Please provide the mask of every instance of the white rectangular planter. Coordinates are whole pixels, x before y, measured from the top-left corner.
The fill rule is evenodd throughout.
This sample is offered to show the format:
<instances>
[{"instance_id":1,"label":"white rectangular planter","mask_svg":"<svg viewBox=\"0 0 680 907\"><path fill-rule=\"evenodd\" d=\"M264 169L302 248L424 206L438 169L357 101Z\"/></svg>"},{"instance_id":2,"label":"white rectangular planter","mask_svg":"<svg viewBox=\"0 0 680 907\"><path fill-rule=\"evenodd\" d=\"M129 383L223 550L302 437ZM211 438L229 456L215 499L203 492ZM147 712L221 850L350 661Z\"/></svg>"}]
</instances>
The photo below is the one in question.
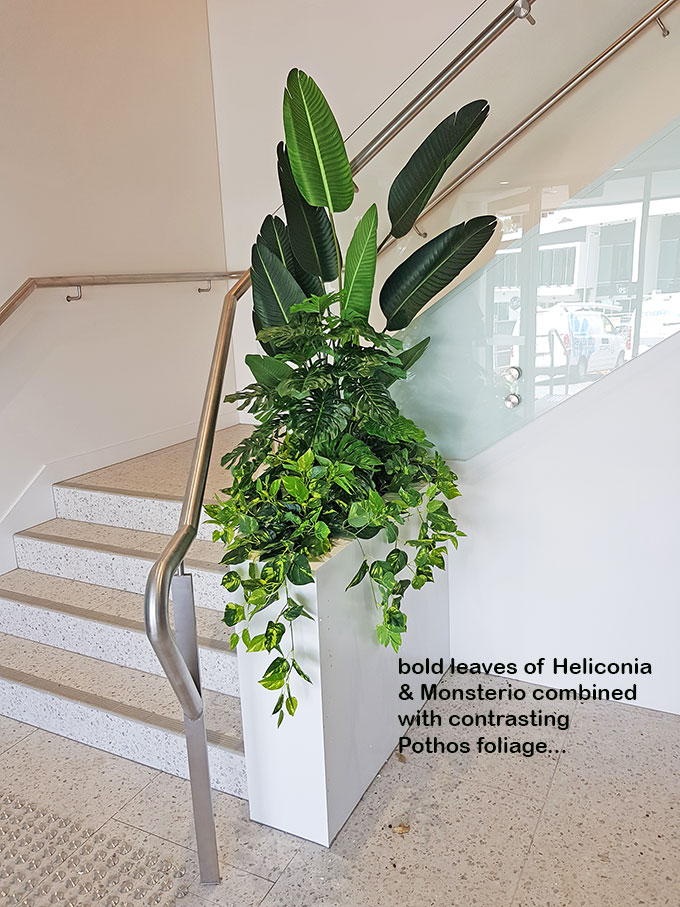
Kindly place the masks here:
<instances>
[{"instance_id":1,"label":"white rectangular planter","mask_svg":"<svg viewBox=\"0 0 680 907\"><path fill-rule=\"evenodd\" d=\"M398 676L398 654L377 644L375 629L379 614L373 602L368 578L346 593L345 588L364 558L358 542L338 544L329 558L315 568L315 583L295 588L295 595L315 617L314 622L302 618L294 621L296 659L311 678L311 686L294 674L293 693L300 702L294 719L287 716L279 729L271 713L278 697L257 683L273 656L268 653L248 653L239 645L239 664L244 740L251 818L328 847L399 740L398 712L415 711L414 703L401 702L398 695L405 678ZM403 659L449 658L449 612L447 576L437 570L436 580L419 591L407 590L403 604L409 620L400 655ZM384 558L392 546L380 541L381 535L362 544L370 558ZM269 608L255 617L252 635L265 629ZM407 524L405 537L417 537L418 521Z\"/></svg>"}]
</instances>

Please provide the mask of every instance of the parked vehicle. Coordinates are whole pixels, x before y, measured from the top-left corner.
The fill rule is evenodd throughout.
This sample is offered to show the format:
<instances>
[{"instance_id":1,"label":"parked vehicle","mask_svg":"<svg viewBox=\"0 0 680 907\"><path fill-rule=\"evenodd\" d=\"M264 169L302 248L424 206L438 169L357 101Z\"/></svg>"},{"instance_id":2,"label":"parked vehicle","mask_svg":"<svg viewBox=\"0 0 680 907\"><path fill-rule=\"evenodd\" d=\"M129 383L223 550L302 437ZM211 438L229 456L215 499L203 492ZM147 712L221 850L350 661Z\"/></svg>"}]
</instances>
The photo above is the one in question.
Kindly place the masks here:
<instances>
[{"instance_id":1,"label":"parked vehicle","mask_svg":"<svg viewBox=\"0 0 680 907\"><path fill-rule=\"evenodd\" d=\"M620 330L606 314L594 309L578 308L562 304L558 304L550 308L538 310L536 314L536 335L535 368L537 374L568 374L571 380L583 380L590 373L608 371L620 366L626 358L626 330ZM510 364L519 365L519 345L513 344ZM521 320L514 325L513 336L522 337Z\"/></svg>"}]
</instances>

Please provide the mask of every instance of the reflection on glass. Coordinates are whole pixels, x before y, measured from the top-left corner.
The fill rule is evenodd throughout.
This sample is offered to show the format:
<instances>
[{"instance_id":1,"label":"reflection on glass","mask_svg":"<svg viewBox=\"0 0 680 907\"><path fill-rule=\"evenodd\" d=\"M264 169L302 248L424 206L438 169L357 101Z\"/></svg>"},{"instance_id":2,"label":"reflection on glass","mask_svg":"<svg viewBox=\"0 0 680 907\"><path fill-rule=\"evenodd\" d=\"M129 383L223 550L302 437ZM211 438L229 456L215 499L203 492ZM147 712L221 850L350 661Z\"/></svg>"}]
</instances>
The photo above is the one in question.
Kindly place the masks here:
<instances>
[{"instance_id":1,"label":"reflection on glass","mask_svg":"<svg viewBox=\"0 0 680 907\"><path fill-rule=\"evenodd\" d=\"M547 409L578 392L680 329L680 169L672 169L672 163L680 160L680 121L675 122L573 199L566 199L565 187L519 190L499 204L502 238L495 259L424 312L408 327L405 340L432 338L428 353L414 368L412 377L397 391L401 407L420 422L447 457L468 458ZM512 392L521 394L521 405L512 410L504 406L504 398ZM511 365L522 369L518 382L509 381L505 373ZM426 394L428 413L424 419L418 394ZM526 229L533 207L533 227Z\"/></svg>"}]
</instances>

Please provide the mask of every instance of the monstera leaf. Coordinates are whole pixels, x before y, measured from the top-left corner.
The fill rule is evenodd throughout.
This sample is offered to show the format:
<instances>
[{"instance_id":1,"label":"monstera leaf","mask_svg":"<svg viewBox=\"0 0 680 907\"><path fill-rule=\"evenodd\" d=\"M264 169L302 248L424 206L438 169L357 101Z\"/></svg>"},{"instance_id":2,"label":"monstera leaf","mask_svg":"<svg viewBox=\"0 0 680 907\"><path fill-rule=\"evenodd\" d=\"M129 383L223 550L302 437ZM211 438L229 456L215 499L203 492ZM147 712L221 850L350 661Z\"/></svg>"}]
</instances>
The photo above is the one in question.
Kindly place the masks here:
<instances>
[{"instance_id":1,"label":"monstera leaf","mask_svg":"<svg viewBox=\"0 0 680 907\"><path fill-rule=\"evenodd\" d=\"M496 227L496 218L492 216L481 216L456 225L428 242L417 250L392 273L385 283L380 294L380 306L387 319L387 330L398 330L406 327L421 308L460 273L477 255L490 239Z\"/></svg>"},{"instance_id":2,"label":"monstera leaf","mask_svg":"<svg viewBox=\"0 0 680 907\"><path fill-rule=\"evenodd\" d=\"M310 205L325 207L334 212L344 211L352 204L354 193L353 180L343 140L334 116L323 94L312 78L300 70L294 69L289 73L284 93L283 112L284 126L287 148L295 181L305 199Z\"/></svg>"},{"instance_id":3,"label":"monstera leaf","mask_svg":"<svg viewBox=\"0 0 680 907\"><path fill-rule=\"evenodd\" d=\"M286 363L280 360L267 356L249 354L245 356L245 361L256 381L264 387L271 389L275 388L280 382L294 374L294 370Z\"/></svg>"},{"instance_id":4,"label":"monstera leaf","mask_svg":"<svg viewBox=\"0 0 680 907\"><path fill-rule=\"evenodd\" d=\"M358 223L347 251L345 271L344 296L341 306L341 316L348 320L356 319L367 322L370 311L372 295L375 278L377 250L377 232L378 218L377 207L374 203Z\"/></svg>"},{"instance_id":5,"label":"monstera leaf","mask_svg":"<svg viewBox=\"0 0 680 907\"><path fill-rule=\"evenodd\" d=\"M254 308L263 327L278 326L290 322L290 310L292 306L305 301L305 294L276 255L260 240L253 246L251 274Z\"/></svg>"},{"instance_id":6,"label":"monstera leaf","mask_svg":"<svg viewBox=\"0 0 680 907\"><path fill-rule=\"evenodd\" d=\"M388 200L388 210L392 226L390 232L395 237L401 237L409 231L433 194L445 172L464 149L484 122L489 112L489 103L484 100L477 100L466 105L443 120L426 138L416 150L395 179L391 187Z\"/></svg>"},{"instance_id":7,"label":"monstera leaf","mask_svg":"<svg viewBox=\"0 0 680 907\"><path fill-rule=\"evenodd\" d=\"M280 143L277 148L277 161L279 182L288 225L289 235L293 253L302 268L309 273L320 276L323 281L331 281L337 278L337 256L331 223L324 208L309 205L300 193L292 173L290 162L284 144Z\"/></svg>"},{"instance_id":8,"label":"monstera leaf","mask_svg":"<svg viewBox=\"0 0 680 907\"><path fill-rule=\"evenodd\" d=\"M261 226L259 237L270 250L279 258L307 296L320 296L323 292L323 285L318 277L305 271L298 262L293 253L288 228L282 219L277 216L268 215Z\"/></svg>"}]
</instances>

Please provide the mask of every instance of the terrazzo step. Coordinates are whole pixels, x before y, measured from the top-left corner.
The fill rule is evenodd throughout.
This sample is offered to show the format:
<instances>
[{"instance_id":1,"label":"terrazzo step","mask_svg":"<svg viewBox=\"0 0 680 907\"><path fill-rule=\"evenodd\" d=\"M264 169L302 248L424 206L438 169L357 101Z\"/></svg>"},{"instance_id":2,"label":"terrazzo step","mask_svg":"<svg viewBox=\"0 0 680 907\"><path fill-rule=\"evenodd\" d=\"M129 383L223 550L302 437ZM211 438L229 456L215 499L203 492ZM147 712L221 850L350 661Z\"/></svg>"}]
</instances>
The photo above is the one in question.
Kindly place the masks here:
<instances>
[{"instance_id":1,"label":"terrazzo step","mask_svg":"<svg viewBox=\"0 0 680 907\"><path fill-rule=\"evenodd\" d=\"M189 777L181 711L173 692L164 678L6 634L0 634L0 714L183 778ZM237 698L205 690L204 698L213 788L243 798L247 797L246 773L242 742L240 704Z\"/></svg>"},{"instance_id":2,"label":"terrazzo step","mask_svg":"<svg viewBox=\"0 0 680 907\"><path fill-rule=\"evenodd\" d=\"M117 590L143 594L150 568L169 540L169 535L57 518L16 534L14 538L17 566L23 569L108 587ZM211 542L199 540L194 542L185 563L193 578L196 607L223 611L226 597L220 581L226 569L219 565L220 547Z\"/></svg>"},{"instance_id":3,"label":"terrazzo step","mask_svg":"<svg viewBox=\"0 0 680 907\"><path fill-rule=\"evenodd\" d=\"M193 440L156 451L55 484L53 490L57 517L65 519L172 535L177 528L194 446ZM231 474L219 464L223 454L232 449L253 431L251 425L235 425L216 432L213 452L207 478L205 499L210 502L220 490L231 484ZM211 540L213 527L201 523L198 534L198 539Z\"/></svg>"},{"instance_id":4,"label":"terrazzo step","mask_svg":"<svg viewBox=\"0 0 680 907\"><path fill-rule=\"evenodd\" d=\"M0 632L46 644L83 655L164 677L161 666L147 639L144 624L144 601L141 595L32 571L18 569L0 576ZM196 608L196 615L203 687L233 696L239 695L237 658L229 649L226 630L218 611Z\"/></svg>"}]
</instances>

